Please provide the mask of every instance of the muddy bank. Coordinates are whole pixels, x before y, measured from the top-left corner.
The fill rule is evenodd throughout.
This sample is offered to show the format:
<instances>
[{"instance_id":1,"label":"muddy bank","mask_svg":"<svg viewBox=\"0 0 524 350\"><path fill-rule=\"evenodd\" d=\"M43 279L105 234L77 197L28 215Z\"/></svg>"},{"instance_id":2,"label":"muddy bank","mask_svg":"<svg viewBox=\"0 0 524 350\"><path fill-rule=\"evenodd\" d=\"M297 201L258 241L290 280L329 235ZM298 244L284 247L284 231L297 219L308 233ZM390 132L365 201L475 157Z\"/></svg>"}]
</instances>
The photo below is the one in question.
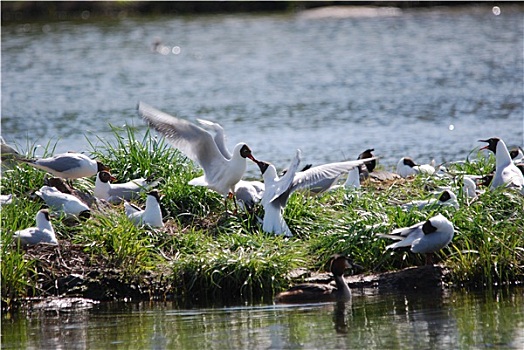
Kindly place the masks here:
<instances>
[{"instance_id":1,"label":"muddy bank","mask_svg":"<svg viewBox=\"0 0 524 350\"><path fill-rule=\"evenodd\" d=\"M29 297L21 301L22 304L41 305L42 308L71 308L85 303L80 298L88 299L90 306L95 302L122 300L133 301L156 300L178 300L184 303L198 303L198 300L185 300L183 291L172 276L156 272L146 272L131 276L118 266L106 258L86 253L83 246L72 244L67 241L61 241L61 246L37 245L26 249L26 257L37 261L34 277L37 281L36 288L29 293ZM366 273L346 277L346 281L357 294L404 292L424 290L439 290L445 287L448 270L439 264L417 267L411 267L398 271L372 274ZM305 268L293 272L290 278L298 283L302 281L317 283L334 283L331 274L311 272ZM234 294L225 292L225 296Z\"/></svg>"}]
</instances>

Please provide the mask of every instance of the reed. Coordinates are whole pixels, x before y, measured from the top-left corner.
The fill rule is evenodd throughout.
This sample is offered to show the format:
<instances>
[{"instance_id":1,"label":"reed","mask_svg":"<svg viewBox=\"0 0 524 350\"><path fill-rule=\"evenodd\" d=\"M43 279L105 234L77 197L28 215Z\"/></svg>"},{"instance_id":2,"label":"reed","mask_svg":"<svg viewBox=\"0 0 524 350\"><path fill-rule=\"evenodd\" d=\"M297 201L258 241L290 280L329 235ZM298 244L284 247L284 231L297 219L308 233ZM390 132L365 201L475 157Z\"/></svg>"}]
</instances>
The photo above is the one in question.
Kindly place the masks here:
<instances>
[{"instance_id":1,"label":"reed","mask_svg":"<svg viewBox=\"0 0 524 350\"><path fill-rule=\"evenodd\" d=\"M483 286L524 281L524 196L508 189L488 191L473 200L462 196L461 175L466 174L486 174L494 167L494 157L472 152L465 162L448 164L449 172L456 175L454 179L421 175L409 180L400 179L387 184L367 182L360 191L337 190L314 197L298 192L292 195L283 215L295 236L289 239L263 233L258 222L264 211L258 206L253 214L226 215L221 196L204 188L186 185L189 180L201 174L200 170L182 154L148 131L141 138L132 127L113 128L114 140L99 139L101 145L94 146L91 155L110 166L113 174L121 181L150 176L161 180L159 188L163 198L166 226L161 231L135 227L126 219L122 204L95 214L88 220L71 227L60 218L52 218L59 241L70 241L97 260L109 261L113 267L126 276L139 276L145 273L157 273L170 286L169 295L198 301L269 298L292 283L290 272L301 266L313 271L323 270L330 256L336 253L346 253L367 272L389 271L405 267L424 264L424 257L407 251L384 251L389 241L378 237L376 233L389 233L395 228L408 226L441 212L455 224L456 232L452 243L438 254L439 261L451 270L449 284L457 286ZM29 195L42 185L45 174L24 164L4 172L1 181L2 193L15 193L18 202L2 207L2 300L4 305L34 293L36 286L35 262L25 258L24 251L11 243L11 234L16 230L34 225L34 218L41 204ZM415 199L428 199L439 186L450 186L458 196L460 208L436 207L403 211L397 204ZM90 191L94 183L93 179L75 181L75 185ZM141 198L136 204L144 204Z\"/></svg>"}]
</instances>

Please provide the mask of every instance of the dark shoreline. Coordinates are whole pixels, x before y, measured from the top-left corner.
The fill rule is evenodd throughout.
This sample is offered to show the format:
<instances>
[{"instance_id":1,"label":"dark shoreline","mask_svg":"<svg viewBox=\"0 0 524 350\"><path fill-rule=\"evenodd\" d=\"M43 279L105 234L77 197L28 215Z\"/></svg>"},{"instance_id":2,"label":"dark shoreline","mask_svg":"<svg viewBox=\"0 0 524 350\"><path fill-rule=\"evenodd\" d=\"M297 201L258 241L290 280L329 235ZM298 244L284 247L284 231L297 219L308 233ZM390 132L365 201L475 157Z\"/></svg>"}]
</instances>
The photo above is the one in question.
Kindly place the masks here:
<instances>
[{"instance_id":1,"label":"dark shoreline","mask_svg":"<svg viewBox=\"0 0 524 350\"><path fill-rule=\"evenodd\" d=\"M336 1L122 1L16 1L1 1L2 24L16 23L31 20L49 20L53 21L68 20L84 20L88 18L123 18L136 15L184 15L207 14L242 13L278 13L295 12L301 10L327 6L359 6L394 7L403 9L414 8L425 8L439 6L490 5L498 2L468 1ZM515 2L504 2L504 4L511 4Z\"/></svg>"},{"instance_id":2,"label":"dark shoreline","mask_svg":"<svg viewBox=\"0 0 524 350\"><path fill-rule=\"evenodd\" d=\"M26 257L38 261L33 278L38 280L36 289L26 297L12 300L11 306L2 301L2 312L11 312L23 309L42 308L71 308L71 299L77 307L86 304L93 305L99 302L121 301L140 302L144 301L175 302L185 307L192 307L204 305L225 305L248 301L253 302L257 300L270 303L274 295L243 295L237 291L231 290L220 295L211 295L204 292L195 294L188 290L183 278L178 280L160 271L145 271L132 276L116 264L101 256L94 256L83 251L83 246L72 244L65 240L60 242L60 247L42 244L26 248ZM441 264L414 266L394 271L375 273L366 272L344 277L355 295L364 295L421 292L443 292L449 289L478 289L489 288L493 286L480 286L473 281L469 284L457 285L451 283L450 270ZM328 284L333 282L331 274L318 272L304 268L293 271L290 280L294 283L306 282L311 283ZM516 281L508 286L522 285Z\"/></svg>"}]
</instances>

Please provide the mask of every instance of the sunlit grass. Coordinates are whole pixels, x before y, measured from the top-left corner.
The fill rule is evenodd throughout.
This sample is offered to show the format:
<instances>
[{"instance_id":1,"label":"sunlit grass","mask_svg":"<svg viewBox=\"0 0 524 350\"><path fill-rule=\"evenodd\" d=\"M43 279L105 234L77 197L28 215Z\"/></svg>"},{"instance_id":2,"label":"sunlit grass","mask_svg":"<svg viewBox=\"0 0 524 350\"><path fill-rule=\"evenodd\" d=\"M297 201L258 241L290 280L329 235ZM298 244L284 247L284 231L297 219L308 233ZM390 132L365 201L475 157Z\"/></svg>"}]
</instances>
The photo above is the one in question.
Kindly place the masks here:
<instances>
[{"instance_id":1,"label":"sunlit grass","mask_svg":"<svg viewBox=\"0 0 524 350\"><path fill-rule=\"evenodd\" d=\"M456 175L455 179L420 176L407 180L397 180L387 184L365 183L359 191L337 190L313 197L297 192L292 195L283 214L295 237L287 239L262 232L259 222L264 210L259 205L253 214L239 213L226 215L222 196L201 187L190 186L186 183L203 172L164 140L146 132L140 139L133 128L113 128L114 140L104 140L88 154L108 165L115 176L121 181L150 176L160 180L159 188L166 213L166 228L154 230L134 227L126 218L122 204L102 212L94 212L92 218L75 226L69 226L60 217L52 219L59 241L67 241L78 245L96 261L101 258L126 276L157 272L173 286L170 293L176 297L202 301L269 298L292 283L288 274L295 268L303 267L313 270L323 270L331 255L338 253L348 254L355 262L364 267L364 273L388 271L425 263L424 256L406 251L385 251L385 246L391 242L376 235L425 220L440 212L453 222L456 230L452 243L438 254L438 260L451 271L448 278L451 285L480 286L524 281L524 196L507 189L486 192L474 200L463 197L461 187L463 174L486 174L494 167L494 158L480 152L470 154L466 162L448 165L449 172ZM25 258L23 250L11 243L11 234L16 230L34 225L34 218L42 204L29 195L42 186L46 174L25 164L2 173L1 185L2 193L13 193L17 199L14 203L2 208L2 299L5 304L35 292L35 262ZM397 205L411 200L431 198L437 188L449 186L458 195L459 210L449 207L403 210ZM90 192L94 185L94 178L75 181L75 187Z\"/></svg>"}]
</instances>

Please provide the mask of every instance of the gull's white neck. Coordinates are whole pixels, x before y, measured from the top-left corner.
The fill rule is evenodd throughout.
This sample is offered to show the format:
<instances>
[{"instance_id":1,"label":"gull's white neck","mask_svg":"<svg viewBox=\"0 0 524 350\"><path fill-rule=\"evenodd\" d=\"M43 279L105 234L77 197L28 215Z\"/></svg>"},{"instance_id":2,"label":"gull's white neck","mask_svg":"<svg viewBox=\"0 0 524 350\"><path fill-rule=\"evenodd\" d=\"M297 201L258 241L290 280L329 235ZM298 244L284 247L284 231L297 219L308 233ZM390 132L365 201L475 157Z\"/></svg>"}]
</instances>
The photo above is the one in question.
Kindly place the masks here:
<instances>
[{"instance_id":1,"label":"gull's white neck","mask_svg":"<svg viewBox=\"0 0 524 350\"><path fill-rule=\"evenodd\" d=\"M500 139L497 143L496 150L496 168L505 167L511 163L512 163L512 159L511 158L508 150L504 142Z\"/></svg>"}]
</instances>

